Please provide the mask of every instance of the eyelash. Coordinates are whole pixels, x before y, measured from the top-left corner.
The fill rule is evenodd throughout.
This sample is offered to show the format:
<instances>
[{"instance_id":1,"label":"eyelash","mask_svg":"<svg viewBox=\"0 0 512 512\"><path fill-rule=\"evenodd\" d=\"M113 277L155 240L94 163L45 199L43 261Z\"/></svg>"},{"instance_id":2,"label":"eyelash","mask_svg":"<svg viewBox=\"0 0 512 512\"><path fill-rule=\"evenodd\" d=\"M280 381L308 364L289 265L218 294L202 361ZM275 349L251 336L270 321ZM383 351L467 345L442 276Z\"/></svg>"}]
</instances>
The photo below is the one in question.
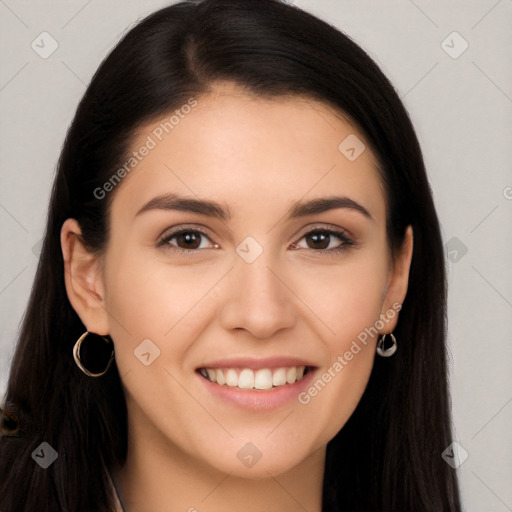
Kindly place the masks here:
<instances>
[{"instance_id":1,"label":"eyelash","mask_svg":"<svg viewBox=\"0 0 512 512\"><path fill-rule=\"evenodd\" d=\"M332 249L310 249L316 253L323 254L329 256L335 256L348 250L355 245L354 241L349 238L343 231L339 231L329 228L316 228L302 235L301 239L314 234L328 234L336 237L344 243ZM205 236L209 239L210 238L206 232L196 228L185 228L171 233L162 238L157 244L157 247L162 247L167 245L169 247L164 247L164 250L168 250L181 255L191 255L201 250L202 249L184 249L169 245L170 240L171 240L177 236L187 233L201 234Z\"/></svg>"}]
</instances>

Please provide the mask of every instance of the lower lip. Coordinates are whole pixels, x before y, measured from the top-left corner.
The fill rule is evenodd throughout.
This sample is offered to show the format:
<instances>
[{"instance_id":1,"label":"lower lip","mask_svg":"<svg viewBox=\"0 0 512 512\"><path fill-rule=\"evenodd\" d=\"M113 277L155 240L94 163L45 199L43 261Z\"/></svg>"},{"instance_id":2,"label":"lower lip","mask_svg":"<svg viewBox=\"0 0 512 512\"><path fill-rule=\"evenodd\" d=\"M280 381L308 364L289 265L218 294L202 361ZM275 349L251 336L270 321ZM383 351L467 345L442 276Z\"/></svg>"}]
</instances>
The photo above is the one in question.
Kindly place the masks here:
<instances>
[{"instance_id":1,"label":"lower lip","mask_svg":"<svg viewBox=\"0 0 512 512\"><path fill-rule=\"evenodd\" d=\"M198 377L203 383L207 390L216 398L248 409L261 410L269 410L277 408L290 402L297 399L298 395L308 387L314 378L315 370L311 369L301 380L297 381L293 384L288 384L264 390L244 390L237 387L233 387L226 385L220 385L209 380L198 373Z\"/></svg>"}]
</instances>

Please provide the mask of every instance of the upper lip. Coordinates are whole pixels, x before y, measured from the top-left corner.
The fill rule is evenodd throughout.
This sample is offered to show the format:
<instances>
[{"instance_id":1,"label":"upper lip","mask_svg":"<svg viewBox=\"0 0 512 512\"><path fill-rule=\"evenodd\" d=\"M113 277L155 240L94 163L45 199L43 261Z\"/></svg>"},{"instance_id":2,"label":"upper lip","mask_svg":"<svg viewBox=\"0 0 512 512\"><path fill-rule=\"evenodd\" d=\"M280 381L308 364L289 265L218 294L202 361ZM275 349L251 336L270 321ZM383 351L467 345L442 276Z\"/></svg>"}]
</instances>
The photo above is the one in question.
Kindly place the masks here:
<instances>
[{"instance_id":1,"label":"upper lip","mask_svg":"<svg viewBox=\"0 0 512 512\"><path fill-rule=\"evenodd\" d=\"M310 361L294 357L282 356L275 357L260 358L248 357L242 357L219 359L203 364L197 368L246 368L254 370L265 368L274 368L285 367L304 366L315 367Z\"/></svg>"}]
</instances>

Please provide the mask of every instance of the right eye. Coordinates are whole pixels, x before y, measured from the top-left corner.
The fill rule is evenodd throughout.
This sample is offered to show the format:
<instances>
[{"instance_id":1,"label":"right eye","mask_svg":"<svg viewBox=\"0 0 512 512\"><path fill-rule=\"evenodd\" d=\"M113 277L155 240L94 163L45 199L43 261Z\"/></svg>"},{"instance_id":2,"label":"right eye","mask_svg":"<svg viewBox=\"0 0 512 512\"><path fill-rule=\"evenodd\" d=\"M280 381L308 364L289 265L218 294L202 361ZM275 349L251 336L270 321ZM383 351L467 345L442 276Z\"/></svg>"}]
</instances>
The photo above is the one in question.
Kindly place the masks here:
<instances>
[{"instance_id":1,"label":"right eye","mask_svg":"<svg viewBox=\"0 0 512 512\"><path fill-rule=\"evenodd\" d=\"M189 254L197 252L198 250L207 248L209 247L200 247L201 243L201 237L205 237L210 240L209 236L204 232L195 228L196 229L188 228L183 228L164 235L160 240L157 245L167 251L167 250L181 254ZM171 243L172 239L176 239L176 243ZM213 244L213 248L218 247L218 244ZM199 241L199 248L197 245Z\"/></svg>"}]
</instances>

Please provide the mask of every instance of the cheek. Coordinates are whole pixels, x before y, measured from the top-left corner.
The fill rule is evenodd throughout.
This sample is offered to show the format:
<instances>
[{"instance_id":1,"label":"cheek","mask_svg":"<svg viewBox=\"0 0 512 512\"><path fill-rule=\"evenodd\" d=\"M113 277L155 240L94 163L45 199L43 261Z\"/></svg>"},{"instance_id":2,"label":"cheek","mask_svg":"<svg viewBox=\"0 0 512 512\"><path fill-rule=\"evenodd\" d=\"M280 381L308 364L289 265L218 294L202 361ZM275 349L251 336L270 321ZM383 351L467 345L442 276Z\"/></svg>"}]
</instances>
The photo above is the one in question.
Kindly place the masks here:
<instances>
[{"instance_id":1,"label":"cheek","mask_svg":"<svg viewBox=\"0 0 512 512\"><path fill-rule=\"evenodd\" d=\"M372 369L375 356L376 334L372 329L378 316L378 301L371 302L366 304L366 309L360 310L356 307L346 308L342 313L344 318L335 323L336 336L332 338L327 348L329 355L326 365L317 370L317 374L309 387L298 397L298 401L307 411L306 415L310 418L316 418L317 425L322 426L319 441L326 443L332 439L342 428L355 410L366 388ZM372 307L377 312L374 316L370 312Z\"/></svg>"},{"instance_id":2,"label":"cheek","mask_svg":"<svg viewBox=\"0 0 512 512\"><path fill-rule=\"evenodd\" d=\"M317 414L324 413L323 422L325 428L322 436L325 442L329 441L341 430L355 410L366 388L372 369L375 352L369 344L356 343L341 355L337 356L335 360L311 386L315 389L321 389L313 399L317 400Z\"/></svg>"},{"instance_id":3,"label":"cheek","mask_svg":"<svg viewBox=\"0 0 512 512\"><path fill-rule=\"evenodd\" d=\"M112 327L116 329L122 328L133 336L149 337L152 335L159 339L163 339L172 330L174 326L192 310L194 306L207 292L210 286L207 278L198 274L189 268L172 267L159 258L148 257L148 251L133 252L123 256L112 255L108 269L106 265L107 286L106 303L109 312L113 318Z\"/></svg>"},{"instance_id":4,"label":"cheek","mask_svg":"<svg viewBox=\"0 0 512 512\"><path fill-rule=\"evenodd\" d=\"M322 266L318 265L307 268L296 278L296 286L294 290L301 299L309 306L323 326L321 330L322 336L330 349L332 357L345 351L348 344L367 328L374 325L379 318L384 297L387 275L386 263L369 251L353 254L336 264Z\"/></svg>"},{"instance_id":5,"label":"cheek","mask_svg":"<svg viewBox=\"0 0 512 512\"><path fill-rule=\"evenodd\" d=\"M149 432L180 432L180 443L187 444L188 420L200 414L195 403L180 384L181 380L180 367L193 341L199 335L194 329L194 306L206 290L205 280L198 278L191 280L188 273L148 258L144 251L113 254L105 266L106 284L106 304L111 320L111 335L115 343L116 362L126 395L131 419L140 424L149 425L148 420L158 428ZM179 410L180 414L162 412Z\"/></svg>"},{"instance_id":6,"label":"cheek","mask_svg":"<svg viewBox=\"0 0 512 512\"><path fill-rule=\"evenodd\" d=\"M110 317L110 333L116 345L116 360L121 376L133 370L138 378L144 379L147 374L152 373L159 367L167 367L170 358L179 358L186 349L186 338L175 338L173 329L187 313L197 299L198 290L193 287L184 286L177 275L170 274L167 267L167 275L162 275L165 269L140 252L133 251L117 254L113 253L105 265L106 287L106 308ZM153 388L149 379L148 389ZM172 355L169 350L172 342Z\"/></svg>"},{"instance_id":7,"label":"cheek","mask_svg":"<svg viewBox=\"0 0 512 512\"><path fill-rule=\"evenodd\" d=\"M315 418L325 426L321 438L325 442L333 438L347 421L355 409L367 385L373 365L379 328L379 322L387 274L385 263L376 258L367 257L352 261L345 266L331 267L328 276L317 275L315 292L303 290L304 300L321 320L324 346L328 355L326 365L321 368L312 384L299 399L299 403L309 410L308 415Z\"/></svg>"}]
</instances>

